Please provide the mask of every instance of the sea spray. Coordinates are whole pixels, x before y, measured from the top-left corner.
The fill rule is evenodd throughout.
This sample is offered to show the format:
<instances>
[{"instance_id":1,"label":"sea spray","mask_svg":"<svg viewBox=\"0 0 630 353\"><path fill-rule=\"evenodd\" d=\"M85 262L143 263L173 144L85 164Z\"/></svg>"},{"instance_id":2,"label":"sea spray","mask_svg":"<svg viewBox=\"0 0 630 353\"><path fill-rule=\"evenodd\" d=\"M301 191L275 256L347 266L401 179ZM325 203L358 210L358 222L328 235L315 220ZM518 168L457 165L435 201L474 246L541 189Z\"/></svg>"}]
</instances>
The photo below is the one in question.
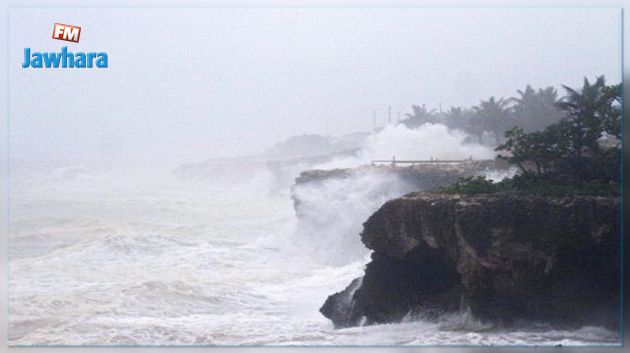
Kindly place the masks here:
<instances>
[{"instance_id":1,"label":"sea spray","mask_svg":"<svg viewBox=\"0 0 630 353\"><path fill-rule=\"evenodd\" d=\"M267 191L270 175L254 173L247 182L219 183L215 180L200 182L173 180L141 168L137 174L97 170L84 166L71 166L48 171L11 169L11 215L9 293L9 344L127 345L348 345L537 344L618 344L616 332L594 327L565 331L539 330L525 327L516 332L493 329L472 334L470 325L449 327L440 322L415 321L399 324L377 325L337 330L317 311L326 297L361 275L368 254L358 236L366 217L386 199L406 193L410 188L392 175L367 173L317 186L297 187L293 190L322 212L308 212L318 218L320 228L306 222L293 229L297 222L289 199ZM346 266L330 266L321 262L329 252L337 255L336 262L347 262ZM346 251L355 247L357 261L350 261ZM311 232L299 233L304 224ZM336 217L350 217L339 224ZM288 245L298 243L301 249Z\"/></svg>"},{"instance_id":2,"label":"sea spray","mask_svg":"<svg viewBox=\"0 0 630 353\"><path fill-rule=\"evenodd\" d=\"M510 167L505 169L487 169L479 173L478 175L483 176L487 179L495 182L499 182L507 178L514 177L518 173L518 169L514 167Z\"/></svg>"},{"instance_id":3,"label":"sea spray","mask_svg":"<svg viewBox=\"0 0 630 353\"><path fill-rule=\"evenodd\" d=\"M389 125L379 131L369 135L365 140L356 157L347 156L336 158L328 162L314 165L312 169L327 169L356 167L370 163L374 160L390 160L394 157L399 160L429 160L434 159L441 160L472 159L477 160L494 158L496 154L490 147L466 142L468 135L462 131L451 129L442 124L431 124L427 123L415 128L409 128L404 125Z\"/></svg>"},{"instance_id":4,"label":"sea spray","mask_svg":"<svg viewBox=\"0 0 630 353\"><path fill-rule=\"evenodd\" d=\"M332 178L317 182L295 185L291 196L297 201L298 217L296 232L296 241L303 245L313 257L326 264L337 265L344 264L364 258L368 251L360 241L360 234L363 222L386 201L403 195L417 189L412 185L403 181L394 174L369 171L362 171L345 178Z\"/></svg>"},{"instance_id":5,"label":"sea spray","mask_svg":"<svg viewBox=\"0 0 630 353\"><path fill-rule=\"evenodd\" d=\"M292 196L298 205L298 221L295 240L311 251L306 251L326 264L343 264L363 258L368 251L361 242L359 236L363 222L383 204L387 201L413 191L424 191L426 186L404 180L395 172L389 173L367 168L358 168L347 176L326 178L316 183L303 183L295 185L292 191ZM481 159L492 158L494 153L490 148L475 144L465 144L466 134L456 130L450 130L443 124L425 124L412 130L403 125L390 125L368 137L357 157L344 156L323 164L315 165L313 169L353 168L370 163L374 159L392 158L428 160L432 158L437 159Z\"/></svg>"},{"instance_id":6,"label":"sea spray","mask_svg":"<svg viewBox=\"0 0 630 353\"><path fill-rule=\"evenodd\" d=\"M252 177L251 183L234 183L231 187L210 182L182 182L151 175L140 178L81 167L71 167L46 173L40 170L25 176L12 171L9 295L9 344L36 345L396 345L486 344L491 345L618 344L617 333L593 326L577 330L541 330L524 327L515 332L494 329L473 333L465 326L454 331L444 329L439 322L416 321L399 324L377 325L337 330L317 311L327 296L361 275L366 259L362 258L345 266L327 266L310 260L308 246L301 251L286 245L296 238L292 231L284 233L294 221L290 200L268 193L265 175ZM396 183L393 179L384 178L377 185Z\"/></svg>"},{"instance_id":7,"label":"sea spray","mask_svg":"<svg viewBox=\"0 0 630 353\"><path fill-rule=\"evenodd\" d=\"M373 159L391 159L394 155L398 159L425 160L436 159L440 160L455 159L493 159L496 153L491 148L477 144L470 144L465 142L467 135L459 130L452 130L442 124L432 124L426 123L415 129L410 129L403 125L389 125L381 131L368 137L363 153Z\"/></svg>"}]
</instances>

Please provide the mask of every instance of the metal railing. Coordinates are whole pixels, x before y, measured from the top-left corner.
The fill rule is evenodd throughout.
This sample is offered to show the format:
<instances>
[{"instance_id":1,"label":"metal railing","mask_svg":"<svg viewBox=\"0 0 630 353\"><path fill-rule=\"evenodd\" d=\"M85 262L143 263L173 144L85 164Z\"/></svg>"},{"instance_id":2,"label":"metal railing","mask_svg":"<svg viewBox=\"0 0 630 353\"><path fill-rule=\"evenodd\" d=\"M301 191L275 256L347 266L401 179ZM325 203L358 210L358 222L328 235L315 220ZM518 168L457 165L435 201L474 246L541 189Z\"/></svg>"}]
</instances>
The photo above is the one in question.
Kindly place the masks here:
<instances>
[{"instance_id":1,"label":"metal railing","mask_svg":"<svg viewBox=\"0 0 630 353\"><path fill-rule=\"evenodd\" d=\"M467 159L455 160L439 160L441 159L431 157L431 160L397 160L394 155L393 159L387 160L371 160L372 165L379 163L389 163L394 167L398 164L411 164L412 166L416 164L457 164L474 161L491 161L489 160L474 160L471 156Z\"/></svg>"}]
</instances>

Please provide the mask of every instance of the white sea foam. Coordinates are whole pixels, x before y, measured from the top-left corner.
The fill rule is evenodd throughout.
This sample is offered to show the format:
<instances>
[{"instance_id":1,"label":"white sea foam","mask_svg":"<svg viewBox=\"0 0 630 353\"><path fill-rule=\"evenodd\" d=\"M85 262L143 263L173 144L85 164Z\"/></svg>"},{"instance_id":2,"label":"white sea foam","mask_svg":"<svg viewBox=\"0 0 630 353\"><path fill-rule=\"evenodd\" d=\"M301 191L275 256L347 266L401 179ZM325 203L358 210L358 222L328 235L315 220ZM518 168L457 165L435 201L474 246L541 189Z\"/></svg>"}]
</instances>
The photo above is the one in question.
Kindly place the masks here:
<instances>
[{"instance_id":1,"label":"white sea foam","mask_svg":"<svg viewBox=\"0 0 630 353\"><path fill-rule=\"evenodd\" d=\"M385 202L415 190L414 187L402 181L395 175L378 173L366 171L346 178L331 178L319 183L309 183L295 187L293 191L293 197L299 201L299 215L295 235L304 252L320 262L333 265L344 264L362 259L369 253L361 242L360 237L363 222Z\"/></svg>"},{"instance_id":2,"label":"white sea foam","mask_svg":"<svg viewBox=\"0 0 630 353\"><path fill-rule=\"evenodd\" d=\"M394 155L398 159L428 160L432 157L443 160L454 159L467 159L471 157L475 159L492 159L496 153L490 148L482 145L465 143L467 135L461 131L448 129L444 124L424 124L414 130L401 125L388 125L381 131L368 137L364 153L375 159L391 159Z\"/></svg>"},{"instance_id":3,"label":"white sea foam","mask_svg":"<svg viewBox=\"0 0 630 353\"><path fill-rule=\"evenodd\" d=\"M338 158L326 163L319 164L314 168L328 169L354 167L365 164L369 164L372 160L391 160L395 158L399 160L427 160L436 159L440 160L483 159L492 159L496 154L490 147L466 142L467 135L459 130L452 130L442 124L430 124L426 123L414 129L410 129L403 125L387 125L383 129L368 136L356 157L348 157Z\"/></svg>"},{"instance_id":4,"label":"white sea foam","mask_svg":"<svg viewBox=\"0 0 630 353\"><path fill-rule=\"evenodd\" d=\"M309 224L296 220L291 200L285 195L268 192L273 180L264 171L252 176L249 182L230 185L179 181L161 178L157 175L122 176L78 166L37 173L11 174L11 201L9 336L11 344L118 345L391 345L491 344L496 345L618 344L618 334L601 328L587 327L577 331L543 330L535 326L506 331L480 326L465 313L448 317L439 322L412 320L398 324L367 326L337 330L317 311L327 296L343 289L354 279L362 275L369 254L360 242L361 223L387 199L406 193L410 189L392 177L365 174L356 178L326 182L322 186L296 190L305 204ZM370 145L386 154L388 144L375 137ZM410 146L408 158L424 158L438 153L430 149L414 156ZM415 134L392 127L385 135ZM444 132L444 128L432 126L428 129ZM442 158L466 157L454 154Z\"/></svg>"}]
</instances>

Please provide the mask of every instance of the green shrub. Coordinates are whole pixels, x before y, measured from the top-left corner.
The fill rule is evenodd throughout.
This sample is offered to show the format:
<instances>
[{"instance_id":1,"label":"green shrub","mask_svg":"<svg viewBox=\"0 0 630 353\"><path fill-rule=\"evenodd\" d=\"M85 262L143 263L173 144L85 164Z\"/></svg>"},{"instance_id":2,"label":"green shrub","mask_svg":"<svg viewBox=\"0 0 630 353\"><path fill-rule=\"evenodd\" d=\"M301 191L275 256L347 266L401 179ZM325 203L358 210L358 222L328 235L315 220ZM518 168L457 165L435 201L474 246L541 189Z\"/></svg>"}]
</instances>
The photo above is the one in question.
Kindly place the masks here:
<instances>
[{"instance_id":1,"label":"green shrub","mask_svg":"<svg viewBox=\"0 0 630 353\"><path fill-rule=\"evenodd\" d=\"M441 192L452 194L472 194L493 193L499 191L499 184L487 179L483 176L477 176L473 177L467 177L461 178L456 182L448 186L441 188Z\"/></svg>"},{"instance_id":2,"label":"green shrub","mask_svg":"<svg viewBox=\"0 0 630 353\"><path fill-rule=\"evenodd\" d=\"M507 178L499 182L494 182L482 176L469 177L461 178L456 182L440 189L441 192L451 194L462 194L469 195L502 192L516 193L524 195L528 195L551 196L556 197L586 195L595 196L615 196L620 195L620 187L618 183L600 180L595 180L584 183L576 184L567 183L563 180L559 180L547 175L539 175L532 173L522 173L511 178Z\"/></svg>"}]
</instances>

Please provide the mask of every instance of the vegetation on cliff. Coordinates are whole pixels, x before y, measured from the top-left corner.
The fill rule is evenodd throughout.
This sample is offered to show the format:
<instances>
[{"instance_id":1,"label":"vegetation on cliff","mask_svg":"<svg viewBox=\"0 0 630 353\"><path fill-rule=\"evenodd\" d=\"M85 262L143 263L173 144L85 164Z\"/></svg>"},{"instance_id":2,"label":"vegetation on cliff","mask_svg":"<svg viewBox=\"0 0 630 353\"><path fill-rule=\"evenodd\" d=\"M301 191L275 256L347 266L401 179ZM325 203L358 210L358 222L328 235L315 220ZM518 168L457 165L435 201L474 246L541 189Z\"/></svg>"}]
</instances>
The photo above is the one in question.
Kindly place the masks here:
<instances>
[{"instance_id":1,"label":"vegetation on cliff","mask_svg":"<svg viewBox=\"0 0 630 353\"><path fill-rule=\"evenodd\" d=\"M620 282L619 217L620 200L619 195L621 124L621 85L608 86L602 76L592 83L585 78L583 88L576 90L565 86L566 96L556 102L553 90L540 91L548 103L553 100L554 124L539 128L545 120L543 108L532 109L531 96L537 95L531 88L521 92L523 104L519 112L539 119L527 127L519 126L508 129L497 148L498 158L520 170L514 177L496 183L481 176L469 176L441 189L442 193L416 192L387 202L363 224L361 239L365 246L373 251L363 277L355 280L344 290L329 296L320 311L338 327L394 322L409 318L438 320L442 314L468 310L475 319L501 326L510 326L525 322L551 324L557 327L603 326L612 329L619 329ZM483 121L496 134L512 119L505 100L492 98L475 109L475 116ZM432 113L424 107L416 107L406 123L418 122L420 118L432 123ZM451 109L452 116L465 115L461 110Z\"/></svg>"},{"instance_id":2,"label":"vegetation on cliff","mask_svg":"<svg viewBox=\"0 0 630 353\"><path fill-rule=\"evenodd\" d=\"M567 95L554 104L562 113L562 119L540 131L525 132L522 127L515 127L505 132L505 142L496 148L499 153L498 158L506 160L520 169L520 175L495 183L482 177L468 177L442 189L446 193L478 194L504 191L558 196L563 195L597 195L608 196L619 195L619 188L621 148L621 85L607 86L602 75L593 84L585 78L583 87L578 91L564 85Z\"/></svg>"},{"instance_id":3,"label":"vegetation on cliff","mask_svg":"<svg viewBox=\"0 0 630 353\"><path fill-rule=\"evenodd\" d=\"M541 88L537 90L528 85L524 90L517 90L517 96L508 98L497 98L493 96L485 100L481 100L478 105L468 108L458 106L450 108L444 112L436 112L436 110L427 108L425 104L412 106L412 112L407 114L401 123L410 128L415 128L427 123L441 123L453 129L464 131L473 136L478 143L482 143L484 134L489 132L494 138L494 143L499 144L505 131L515 126L522 128L526 132L530 132L542 130L547 126L556 122L562 118L562 110L557 106L558 100L557 90L552 87Z\"/></svg>"}]
</instances>

